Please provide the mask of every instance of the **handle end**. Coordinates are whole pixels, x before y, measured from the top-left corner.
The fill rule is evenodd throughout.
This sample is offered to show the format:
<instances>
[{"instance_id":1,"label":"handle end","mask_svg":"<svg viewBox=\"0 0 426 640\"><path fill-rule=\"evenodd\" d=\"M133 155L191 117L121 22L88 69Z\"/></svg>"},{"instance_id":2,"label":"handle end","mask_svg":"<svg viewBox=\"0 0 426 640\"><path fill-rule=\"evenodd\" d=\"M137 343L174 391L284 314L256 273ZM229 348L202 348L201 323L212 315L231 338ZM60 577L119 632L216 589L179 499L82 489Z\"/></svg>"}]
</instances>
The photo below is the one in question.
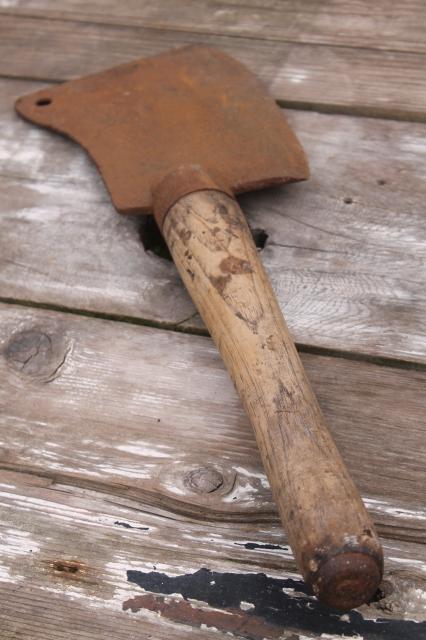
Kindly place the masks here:
<instances>
[{"instance_id":1,"label":"handle end","mask_svg":"<svg viewBox=\"0 0 426 640\"><path fill-rule=\"evenodd\" d=\"M371 600L378 588L382 577L382 562L377 558L362 552L348 551L332 557L322 563L312 582L313 590L320 602L330 607L344 611L354 608Z\"/></svg>"}]
</instances>

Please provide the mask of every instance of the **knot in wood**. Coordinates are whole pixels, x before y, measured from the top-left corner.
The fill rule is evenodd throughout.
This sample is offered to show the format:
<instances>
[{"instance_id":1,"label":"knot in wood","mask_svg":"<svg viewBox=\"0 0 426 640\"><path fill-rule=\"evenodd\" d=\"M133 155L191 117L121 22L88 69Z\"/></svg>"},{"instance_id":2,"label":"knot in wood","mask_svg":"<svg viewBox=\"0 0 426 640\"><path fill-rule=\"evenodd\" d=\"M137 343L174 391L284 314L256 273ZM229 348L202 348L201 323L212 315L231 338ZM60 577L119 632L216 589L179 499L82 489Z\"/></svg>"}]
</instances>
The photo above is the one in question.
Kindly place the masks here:
<instances>
[{"instance_id":1,"label":"knot in wood","mask_svg":"<svg viewBox=\"0 0 426 640\"><path fill-rule=\"evenodd\" d=\"M201 494L211 493L219 489L223 484L224 480L222 474L212 467L200 467L190 471L186 475L184 481L185 485L192 491Z\"/></svg>"},{"instance_id":2,"label":"knot in wood","mask_svg":"<svg viewBox=\"0 0 426 640\"><path fill-rule=\"evenodd\" d=\"M68 352L62 337L54 333L50 333L38 328L30 328L18 332L13 335L4 350L4 356L10 368L22 374L31 378L43 379L45 381L49 381L56 377L61 367L64 363Z\"/></svg>"},{"instance_id":3,"label":"knot in wood","mask_svg":"<svg viewBox=\"0 0 426 640\"><path fill-rule=\"evenodd\" d=\"M13 336L5 350L5 356L9 363L14 368L19 371L29 375L39 372L51 358L52 352L52 340L47 334L37 329L32 330L25 330L20 332Z\"/></svg>"}]
</instances>

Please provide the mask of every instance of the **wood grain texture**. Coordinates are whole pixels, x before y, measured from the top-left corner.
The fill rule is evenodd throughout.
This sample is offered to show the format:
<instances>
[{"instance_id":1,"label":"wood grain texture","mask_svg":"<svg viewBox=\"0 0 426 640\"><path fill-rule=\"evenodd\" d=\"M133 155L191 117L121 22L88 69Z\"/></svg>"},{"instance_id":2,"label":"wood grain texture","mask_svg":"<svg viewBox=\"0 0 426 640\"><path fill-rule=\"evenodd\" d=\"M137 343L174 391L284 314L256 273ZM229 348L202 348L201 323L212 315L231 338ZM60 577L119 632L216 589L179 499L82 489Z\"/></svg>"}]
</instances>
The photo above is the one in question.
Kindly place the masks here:
<instances>
[{"instance_id":1,"label":"wood grain texture","mask_svg":"<svg viewBox=\"0 0 426 640\"><path fill-rule=\"evenodd\" d=\"M0 566L1 637L9 640L18 636L24 640L54 639L75 637L103 639L110 634L120 639L200 638L209 640L227 638L303 640L327 636L327 640L351 637L421 640L426 626L423 607L424 580L412 574L413 554L420 565L424 563L424 548L420 545L388 542L390 572L384 585L388 595L380 601L340 617L319 607L304 591L302 582L290 568L285 543L271 526L261 532L259 525L211 523L180 518L168 511L157 513L149 506L100 493L21 473L3 472L0 477L1 535L2 562ZM248 538L260 541L258 550L246 547ZM155 611L161 607L161 616Z\"/></svg>"},{"instance_id":2,"label":"wood grain texture","mask_svg":"<svg viewBox=\"0 0 426 640\"><path fill-rule=\"evenodd\" d=\"M269 0L260 2L256 0L186 0L180 3L173 0L148 1L128 0L118 3L111 0L70 0L59 5L55 0L6 0L3 7L5 12L15 14L59 18L106 24L129 25L138 24L163 31L169 28L206 34L217 33L240 37L245 36L255 39L349 46L357 48L386 49L393 51L418 51L426 53L426 41L423 27L426 19L425 4L420 0L407 0L397 5L391 0L379 0L372 5L368 0L328 0L321 2L310 0L301 3L296 0Z\"/></svg>"},{"instance_id":3,"label":"wood grain texture","mask_svg":"<svg viewBox=\"0 0 426 640\"><path fill-rule=\"evenodd\" d=\"M302 640L349 637L422 640L425 630L424 373L304 353L302 358L339 447L361 491L384 542L387 571L380 600L341 619L318 610L305 593L278 519L249 426L210 339L2 304L0 310L0 637L5 640L120 639L240 638ZM0 74L61 80L185 44L202 41L221 47L256 71L283 105L424 121L424 2L289 2L244 0L171 2L4 0L0 4ZM294 335L312 348L350 349L352 355L424 362L424 187L419 160L424 152L424 130L420 126L300 113L290 116L309 152L315 175L308 185L242 199L251 224L270 234L263 256ZM118 218L95 171L75 146L17 121L12 112L13 98L42 86L34 83L0 81L0 296L195 329L203 328L173 266L140 248L138 221Z\"/></svg>"},{"instance_id":4,"label":"wood grain texture","mask_svg":"<svg viewBox=\"0 0 426 640\"><path fill-rule=\"evenodd\" d=\"M264 474L261 469L255 439L215 347L208 338L42 310L1 305L1 393L3 412L3 464L72 479L114 486L116 491L147 500L151 492L155 504L169 505L187 515L198 515L199 496L195 491L189 501L182 477L194 467L193 461L220 464L224 490L211 495L210 517L219 520L246 517L250 520L276 519L276 513ZM424 436L424 372L393 369L336 358L302 354L302 360L339 448L379 526L387 537L422 541L423 490L425 461L421 446ZM241 467L238 483L226 467ZM158 504L157 492L163 496ZM109 442L101 443L107 434Z\"/></svg>"},{"instance_id":5,"label":"wood grain texture","mask_svg":"<svg viewBox=\"0 0 426 640\"><path fill-rule=\"evenodd\" d=\"M251 423L276 504L299 568L320 601L344 611L369 601L378 588L382 575L383 556L377 534L333 440L297 352L262 264L243 213L234 199L219 191L205 190L192 193L181 198L170 208L164 220L163 233L182 279L219 350Z\"/></svg>"},{"instance_id":6,"label":"wood grain texture","mask_svg":"<svg viewBox=\"0 0 426 640\"><path fill-rule=\"evenodd\" d=\"M387 597L348 615L349 624L319 610L305 593L278 519L252 432L216 350L209 339L59 313L1 305L0 401L1 405L0 502L1 557L0 572L2 639L20 633L24 639L69 637L68 621L77 620L80 637L104 638L107 628L120 639L138 633L138 637L210 637L214 630L199 625L216 626L225 638L227 628L220 616L214 621L196 612L165 607L160 595L176 593L171 603L187 598L206 600L211 604L190 603L193 608L232 610L229 602L220 604L204 590L212 581L231 580L241 602L251 602L255 592L266 594L255 605L255 614L261 618L263 638L302 636L316 638L326 629L337 638L346 632L372 637L380 628L390 640L405 636L420 640L424 627L409 620L425 621L424 598L425 543L423 494L425 461L421 452L424 439L424 374L305 354L303 360L338 444L360 488L384 542ZM280 614L273 613L275 592L287 590L278 602ZM143 584L154 600L136 600ZM137 571L138 585L128 580L127 570ZM130 600L135 611L121 609ZM162 605L162 617L151 612ZM204 567L216 575L197 572ZM262 582L265 571L270 582Z\"/></svg>"},{"instance_id":7,"label":"wood grain texture","mask_svg":"<svg viewBox=\"0 0 426 640\"><path fill-rule=\"evenodd\" d=\"M188 44L203 43L219 47L246 65L262 79L274 97L283 105L327 111L424 121L426 117L423 72L426 57L422 54L347 47L270 41L227 36L220 33L208 34L136 27L133 18L127 26L101 25L46 18L35 19L0 14L0 73L10 76L55 80L63 80L98 71L134 59L161 53L172 48Z\"/></svg>"},{"instance_id":8,"label":"wood grain texture","mask_svg":"<svg viewBox=\"0 0 426 640\"><path fill-rule=\"evenodd\" d=\"M424 274L425 246L423 215L425 187L420 159L425 153L423 125L299 112L286 113L307 152L313 174L307 183L245 196L240 202L252 227L264 229L269 236L262 257L295 340L304 345L424 363L426 359ZM20 81L2 81L0 96L0 178L2 193L0 225L0 296L10 298L167 323L195 330L202 326L173 264L143 251L138 234L138 221L117 216L96 171L78 146L19 120L12 110L15 97L33 91L41 85Z\"/></svg>"}]
</instances>

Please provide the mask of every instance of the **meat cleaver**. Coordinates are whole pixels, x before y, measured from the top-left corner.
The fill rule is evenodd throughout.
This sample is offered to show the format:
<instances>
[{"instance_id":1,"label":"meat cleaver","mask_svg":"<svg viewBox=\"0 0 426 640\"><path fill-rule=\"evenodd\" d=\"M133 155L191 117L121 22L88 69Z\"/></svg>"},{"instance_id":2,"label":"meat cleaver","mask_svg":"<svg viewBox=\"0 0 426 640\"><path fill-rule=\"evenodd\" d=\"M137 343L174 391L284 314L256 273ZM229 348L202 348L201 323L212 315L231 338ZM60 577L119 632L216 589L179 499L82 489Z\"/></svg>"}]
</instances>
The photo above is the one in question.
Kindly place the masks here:
<instances>
[{"instance_id":1,"label":"meat cleaver","mask_svg":"<svg viewBox=\"0 0 426 640\"><path fill-rule=\"evenodd\" d=\"M253 427L276 504L300 570L315 595L325 604L344 611L370 600L377 589L382 576L383 558L380 543L369 515L335 445L313 393L243 215L235 198L236 194L308 178L308 167L304 152L279 109L254 75L223 52L204 46L190 46L144 60L139 60L96 74L42 90L17 100L16 111L28 120L61 133L82 144L98 166L117 211L124 214L154 214L182 278L222 356Z\"/></svg>"}]
</instances>

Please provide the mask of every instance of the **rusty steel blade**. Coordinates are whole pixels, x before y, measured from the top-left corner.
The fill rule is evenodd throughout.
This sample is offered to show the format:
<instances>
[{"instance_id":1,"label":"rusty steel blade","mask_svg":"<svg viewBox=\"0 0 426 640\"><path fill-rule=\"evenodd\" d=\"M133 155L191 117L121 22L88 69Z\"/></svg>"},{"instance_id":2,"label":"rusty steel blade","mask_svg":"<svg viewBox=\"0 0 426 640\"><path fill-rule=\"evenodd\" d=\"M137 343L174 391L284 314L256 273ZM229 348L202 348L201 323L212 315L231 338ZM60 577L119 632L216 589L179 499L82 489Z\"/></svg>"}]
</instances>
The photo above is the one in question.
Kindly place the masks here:
<instances>
[{"instance_id":1,"label":"rusty steel blade","mask_svg":"<svg viewBox=\"0 0 426 640\"><path fill-rule=\"evenodd\" d=\"M203 46L190 46L154 57L125 64L109 70L42 90L18 99L15 109L26 119L66 135L78 142L86 149L100 170L117 210L122 213L151 213L153 204L152 191L167 174L180 167L188 165L198 165L219 184L236 194L277 184L308 178L307 161L298 140L287 124L281 111L256 77L242 65L218 50Z\"/></svg>"}]
</instances>

